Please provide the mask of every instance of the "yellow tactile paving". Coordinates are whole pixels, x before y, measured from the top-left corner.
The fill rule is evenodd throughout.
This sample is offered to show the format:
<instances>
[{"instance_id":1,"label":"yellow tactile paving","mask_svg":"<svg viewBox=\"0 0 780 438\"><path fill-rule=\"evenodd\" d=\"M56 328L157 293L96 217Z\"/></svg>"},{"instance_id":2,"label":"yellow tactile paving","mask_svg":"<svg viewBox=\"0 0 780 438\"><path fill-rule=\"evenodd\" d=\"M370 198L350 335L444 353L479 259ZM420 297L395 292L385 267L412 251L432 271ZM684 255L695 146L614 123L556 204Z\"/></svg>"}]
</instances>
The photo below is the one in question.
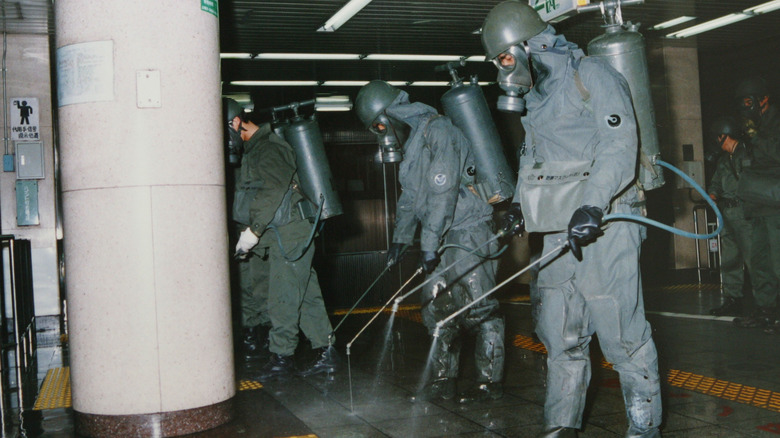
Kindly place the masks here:
<instances>
[{"instance_id":1,"label":"yellow tactile paving","mask_svg":"<svg viewBox=\"0 0 780 438\"><path fill-rule=\"evenodd\" d=\"M716 290L720 289L720 284L705 283L701 284L687 284L673 285L657 287L648 287L647 290L658 291L697 291L712 290Z\"/></svg>"},{"instance_id":2,"label":"yellow tactile paving","mask_svg":"<svg viewBox=\"0 0 780 438\"><path fill-rule=\"evenodd\" d=\"M249 380L240 380L238 383L238 388L236 388L240 391L249 390L254 390L263 388L263 386L260 382Z\"/></svg>"},{"instance_id":3,"label":"yellow tactile paving","mask_svg":"<svg viewBox=\"0 0 780 438\"><path fill-rule=\"evenodd\" d=\"M36 410L42 410L71 407L71 395L70 372L69 366L61 368L53 368L48 371L33 409ZM249 390L254 390L264 388L260 382L249 380L239 380L237 389L240 391Z\"/></svg>"},{"instance_id":4,"label":"yellow tactile paving","mask_svg":"<svg viewBox=\"0 0 780 438\"><path fill-rule=\"evenodd\" d=\"M36 410L42 410L60 408L67 408L71 406L71 396L70 373L69 366L62 368L55 368L48 371L33 409Z\"/></svg>"},{"instance_id":5,"label":"yellow tactile paving","mask_svg":"<svg viewBox=\"0 0 780 438\"><path fill-rule=\"evenodd\" d=\"M350 314L372 314L378 312L383 307L376 306L378 307L358 308L354 309ZM406 310L419 310L421 305L403 305L398 308L399 311ZM350 310L346 309L339 309L332 312L333 315L345 315ZM392 312L392 306L387 306L383 311L383 313L388 313Z\"/></svg>"},{"instance_id":6,"label":"yellow tactile paving","mask_svg":"<svg viewBox=\"0 0 780 438\"><path fill-rule=\"evenodd\" d=\"M720 398L765 409L776 412L780 412L780 393L717 379L710 377L672 369L667 376L667 381L671 386ZM544 354L548 354L543 344L536 342L531 338L523 335L515 335L514 346ZM604 368L612 369L612 364L603 359L600 365Z\"/></svg>"},{"instance_id":7,"label":"yellow tactile paving","mask_svg":"<svg viewBox=\"0 0 780 438\"><path fill-rule=\"evenodd\" d=\"M718 397L724 399L765 409L776 412L780 412L780 393L745 385L712 378L679 370L671 369L668 374L667 380L670 385L676 387L704 394Z\"/></svg>"}]
</instances>

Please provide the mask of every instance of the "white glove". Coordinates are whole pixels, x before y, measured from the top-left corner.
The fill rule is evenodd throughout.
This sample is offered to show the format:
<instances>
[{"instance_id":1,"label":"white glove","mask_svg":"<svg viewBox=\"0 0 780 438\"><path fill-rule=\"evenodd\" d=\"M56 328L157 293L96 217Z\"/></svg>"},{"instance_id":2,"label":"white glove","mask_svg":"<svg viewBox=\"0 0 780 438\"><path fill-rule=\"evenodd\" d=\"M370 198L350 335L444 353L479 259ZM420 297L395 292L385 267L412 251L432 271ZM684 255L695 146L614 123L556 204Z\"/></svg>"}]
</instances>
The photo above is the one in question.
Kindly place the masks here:
<instances>
[{"instance_id":1,"label":"white glove","mask_svg":"<svg viewBox=\"0 0 780 438\"><path fill-rule=\"evenodd\" d=\"M250 251L253 247L257 245L259 241L259 237L254 234L248 226L240 235L238 242L236 246L236 251L235 256L239 258L244 258Z\"/></svg>"}]
</instances>

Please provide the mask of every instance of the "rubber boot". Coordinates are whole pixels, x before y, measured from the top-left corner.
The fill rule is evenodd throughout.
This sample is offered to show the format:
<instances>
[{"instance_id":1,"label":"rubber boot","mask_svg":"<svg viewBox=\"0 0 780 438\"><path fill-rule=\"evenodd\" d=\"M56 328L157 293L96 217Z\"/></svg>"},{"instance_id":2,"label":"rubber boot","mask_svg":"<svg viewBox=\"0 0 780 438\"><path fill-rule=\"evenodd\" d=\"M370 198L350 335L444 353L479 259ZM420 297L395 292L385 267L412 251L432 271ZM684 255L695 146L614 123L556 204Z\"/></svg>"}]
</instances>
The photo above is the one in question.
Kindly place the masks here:
<instances>
[{"instance_id":1,"label":"rubber boot","mask_svg":"<svg viewBox=\"0 0 780 438\"><path fill-rule=\"evenodd\" d=\"M329 347L322 347L318 349L316 358L301 371L297 374L302 377L307 377L323 373L332 374L336 371L340 363L340 358L335 348L331 346Z\"/></svg>"}]
</instances>

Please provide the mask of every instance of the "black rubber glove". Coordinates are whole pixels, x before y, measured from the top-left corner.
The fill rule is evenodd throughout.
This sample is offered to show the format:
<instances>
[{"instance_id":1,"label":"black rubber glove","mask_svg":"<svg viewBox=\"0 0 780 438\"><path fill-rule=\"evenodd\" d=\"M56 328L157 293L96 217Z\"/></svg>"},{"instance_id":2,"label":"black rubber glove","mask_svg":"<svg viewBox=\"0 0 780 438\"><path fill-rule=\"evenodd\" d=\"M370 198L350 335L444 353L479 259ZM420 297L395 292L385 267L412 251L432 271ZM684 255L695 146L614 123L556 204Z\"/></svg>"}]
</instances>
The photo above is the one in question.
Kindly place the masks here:
<instances>
[{"instance_id":1,"label":"black rubber glove","mask_svg":"<svg viewBox=\"0 0 780 438\"><path fill-rule=\"evenodd\" d=\"M389 267L393 266L400 262L404 255L406 250L410 246L402 243L392 243L387 253L386 264Z\"/></svg>"},{"instance_id":2,"label":"black rubber glove","mask_svg":"<svg viewBox=\"0 0 780 438\"><path fill-rule=\"evenodd\" d=\"M421 251L420 266L426 274L431 274L441 261L439 254L435 251Z\"/></svg>"},{"instance_id":3,"label":"black rubber glove","mask_svg":"<svg viewBox=\"0 0 780 438\"><path fill-rule=\"evenodd\" d=\"M509 208L504 214L502 222L501 229L504 233L504 237L507 238L517 235L521 235L525 230L525 224L520 203L512 203Z\"/></svg>"},{"instance_id":4,"label":"black rubber glove","mask_svg":"<svg viewBox=\"0 0 780 438\"><path fill-rule=\"evenodd\" d=\"M568 226L568 242L571 250L578 261L582 261L582 252L581 247L586 245L594 241L600 236L604 234L600 227L602 223L603 213L602 209L598 207L585 205L579 208L573 213Z\"/></svg>"}]
</instances>

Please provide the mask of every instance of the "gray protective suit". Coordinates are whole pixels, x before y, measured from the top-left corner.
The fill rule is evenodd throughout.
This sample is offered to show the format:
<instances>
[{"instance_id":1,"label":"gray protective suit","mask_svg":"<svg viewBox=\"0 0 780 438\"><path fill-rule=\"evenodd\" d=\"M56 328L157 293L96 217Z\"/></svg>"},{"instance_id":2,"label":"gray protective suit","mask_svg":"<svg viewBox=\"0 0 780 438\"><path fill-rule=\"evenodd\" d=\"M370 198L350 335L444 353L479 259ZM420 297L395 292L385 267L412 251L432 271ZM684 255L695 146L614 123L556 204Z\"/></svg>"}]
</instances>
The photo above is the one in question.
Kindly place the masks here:
<instances>
[{"instance_id":1,"label":"gray protective suit","mask_svg":"<svg viewBox=\"0 0 780 438\"><path fill-rule=\"evenodd\" d=\"M480 246L493 237L492 226L492 207L468 189L468 185L474 181L468 170L473 164L469 142L447 117L438 115L434 108L421 103L409 103L408 94L402 91L386 111L388 115L411 126L410 135L404 146L404 158L399 171L402 193L399 200L393 242L411 244L419 223L421 227L421 250L435 251L443 244L456 244L470 249ZM477 343L475 349L477 381L481 383L501 382L503 375L504 349L504 320L498 313L498 301L488 297L473 307L460 318L442 328L432 356L432 379L457 378L460 346L457 336L461 330L474 328L477 332ZM422 315L425 326L432 334L436 322L443 319L495 286L496 261L483 259L475 255L463 261L424 288L422 295L423 308ZM439 276L439 271L464 255L466 251L450 247L441 256L441 262L431 276ZM495 253L498 246L495 242L482 248L481 253Z\"/></svg>"},{"instance_id":2,"label":"gray protective suit","mask_svg":"<svg viewBox=\"0 0 780 438\"><path fill-rule=\"evenodd\" d=\"M656 349L651 336L651 327L645 319L639 266L640 246L645 236L645 228L633 222L620 221L608 224L603 236L583 249L583 262L578 262L570 251L541 267L538 278L540 305L537 333L548 350L547 390L544 413L546 426L580 428L590 375L589 343L593 334L597 334L604 356L618 371L630 426L627 436L656 436L661 422L661 401ZM537 82L526 96L528 114L522 119L526 134L526 146L522 152L520 166L539 162L592 160L593 164L581 204L597 206L606 212L640 214L639 191L633 183L636 175L638 151L637 130L628 86L624 78L603 60L584 57L584 52L549 28L528 41ZM549 234L544 237L544 253L566 241L566 232ZM515 196L523 190L523 181L519 179ZM543 205L539 208L556 209L555 205Z\"/></svg>"}]
</instances>

